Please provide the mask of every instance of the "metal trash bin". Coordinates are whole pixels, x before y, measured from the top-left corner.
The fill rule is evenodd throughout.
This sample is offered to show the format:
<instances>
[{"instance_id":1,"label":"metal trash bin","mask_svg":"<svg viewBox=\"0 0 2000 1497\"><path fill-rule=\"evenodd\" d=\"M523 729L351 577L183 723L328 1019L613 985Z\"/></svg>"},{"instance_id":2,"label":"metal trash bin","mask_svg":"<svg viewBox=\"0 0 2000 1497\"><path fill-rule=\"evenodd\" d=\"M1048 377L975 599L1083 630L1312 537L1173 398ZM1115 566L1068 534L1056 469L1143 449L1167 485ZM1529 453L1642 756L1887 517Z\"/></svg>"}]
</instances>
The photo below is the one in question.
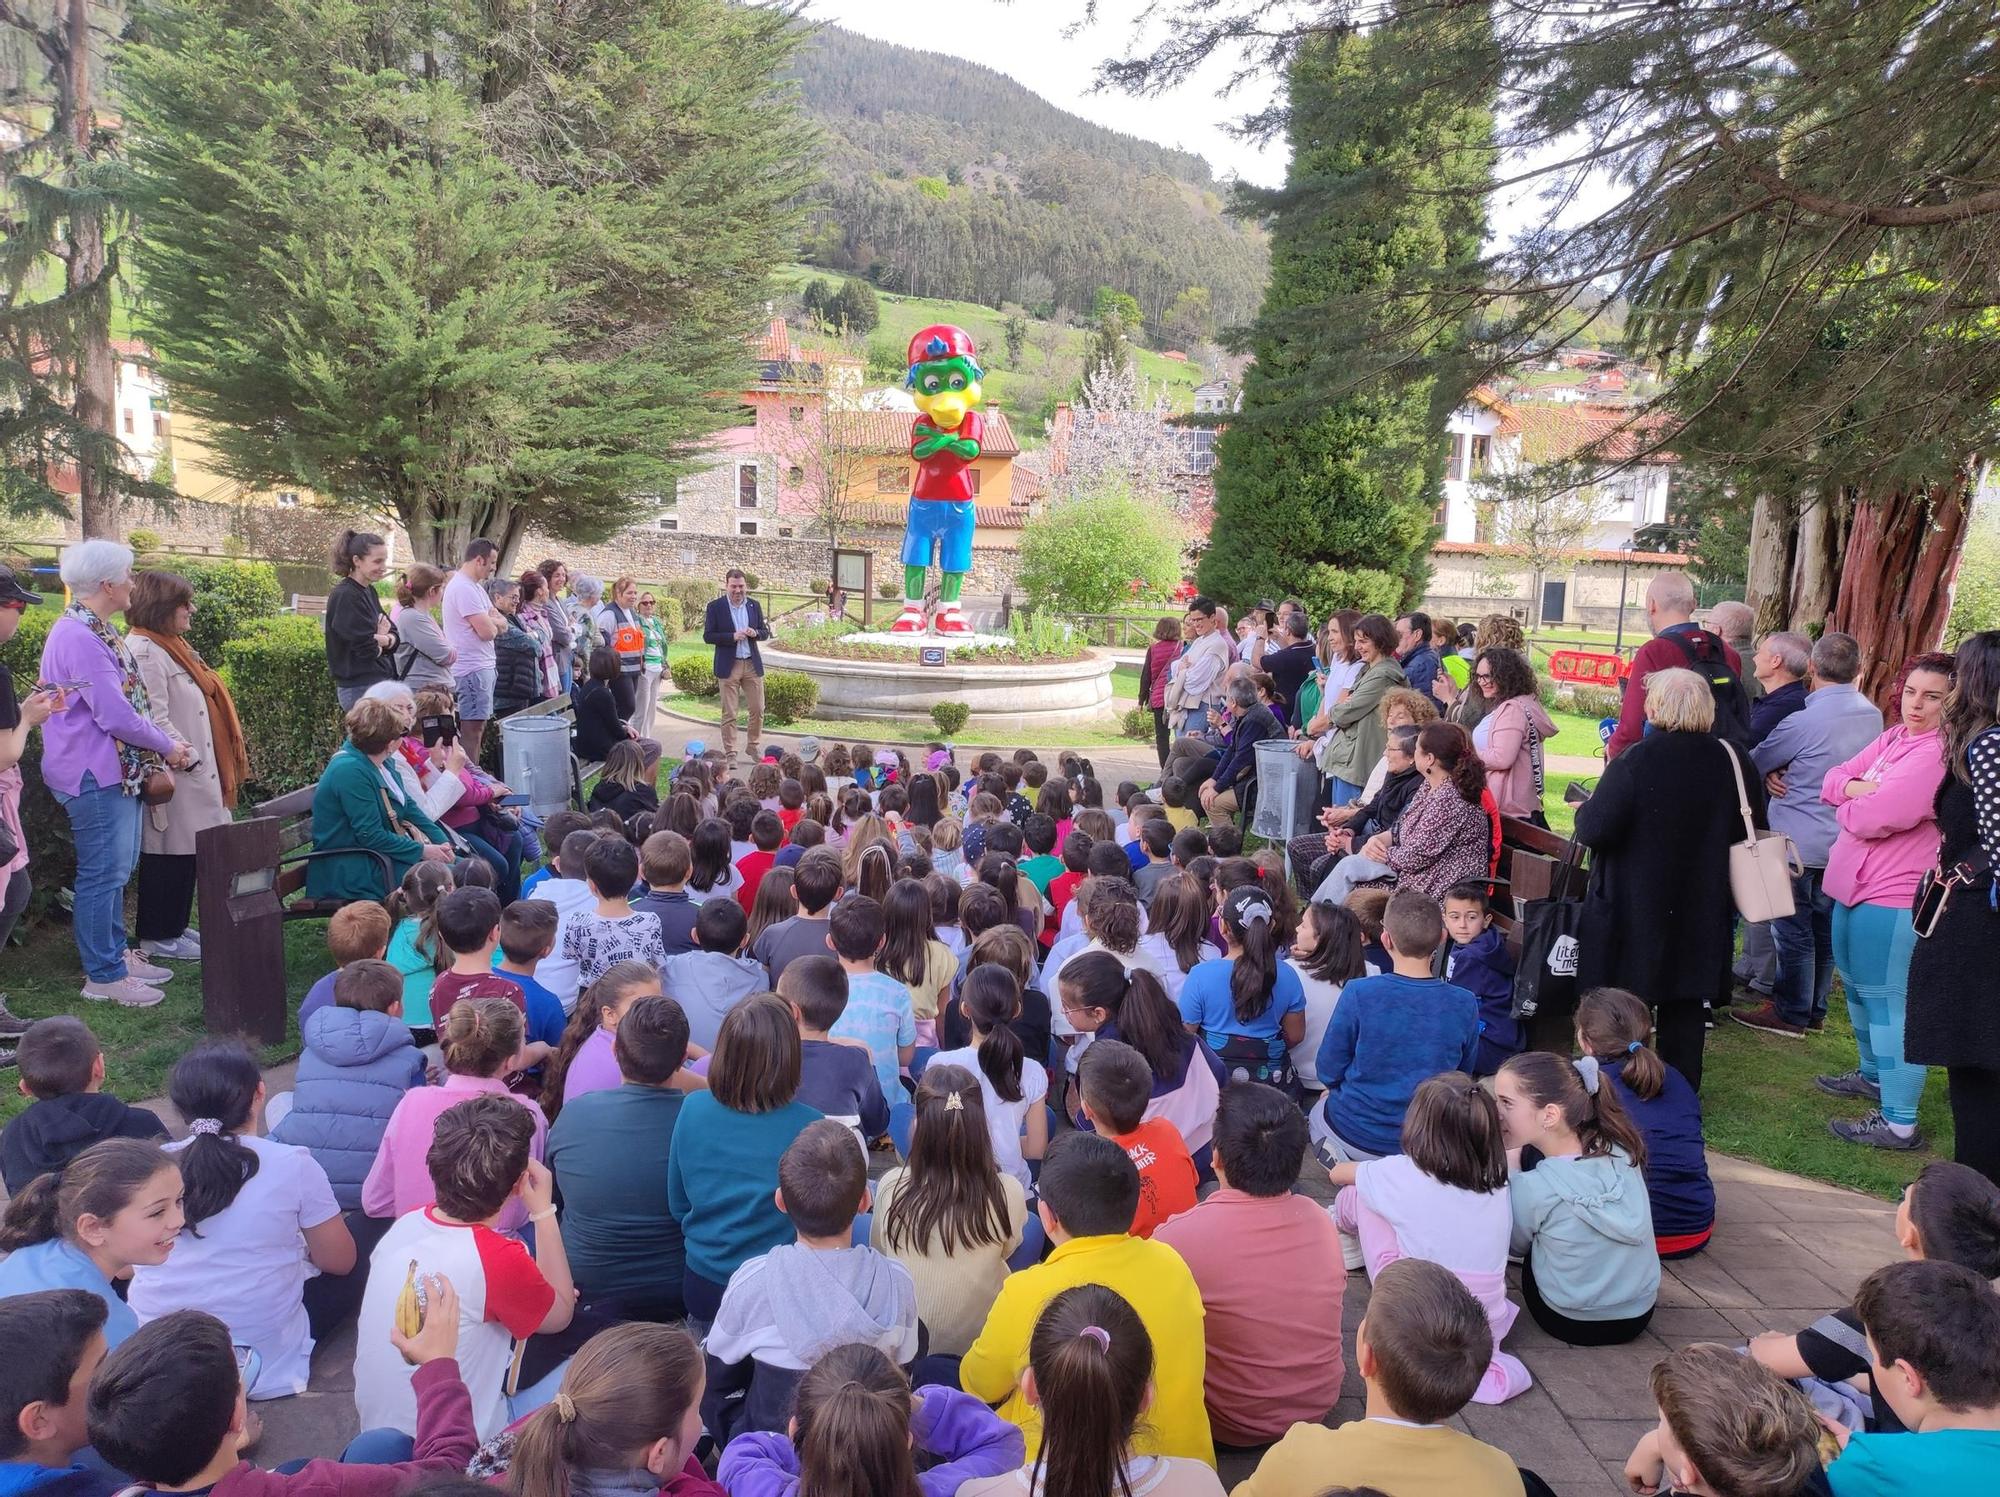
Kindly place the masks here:
<instances>
[{"instance_id":1,"label":"metal trash bin","mask_svg":"<svg viewBox=\"0 0 2000 1497\"><path fill-rule=\"evenodd\" d=\"M1257 774L1257 800L1250 832L1282 847L1317 824L1315 810L1320 776L1313 760L1299 758L1294 740L1269 738L1254 745Z\"/></svg>"},{"instance_id":2,"label":"metal trash bin","mask_svg":"<svg viewBox=\"0 0 2000 1497\"><path fill-rule=\"evenodd\" d=\"M543 817L570 805L572 788L569 718L556 714L505 718L500 722L502 755L502 779L516 793L528 796L530 808Z\"/></svg>"}]
</instances>

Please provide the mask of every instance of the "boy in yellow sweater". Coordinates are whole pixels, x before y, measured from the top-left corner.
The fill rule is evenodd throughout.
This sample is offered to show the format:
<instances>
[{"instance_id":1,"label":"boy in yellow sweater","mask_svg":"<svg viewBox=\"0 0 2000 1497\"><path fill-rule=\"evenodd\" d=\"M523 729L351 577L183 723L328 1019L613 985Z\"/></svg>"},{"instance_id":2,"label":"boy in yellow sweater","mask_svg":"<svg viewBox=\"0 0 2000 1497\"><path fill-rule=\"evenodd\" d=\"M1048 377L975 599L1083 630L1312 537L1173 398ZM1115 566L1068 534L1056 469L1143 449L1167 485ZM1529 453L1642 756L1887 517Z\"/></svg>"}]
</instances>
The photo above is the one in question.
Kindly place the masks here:
<instances>
[{"instance_id":1,"label":"boy in yellow sweater","mask_svg":"<svg viewBox=\"0 0 2000 1497\"><path fill-rule=\"evenodd\" d=\"M1000 1416L1023 1427L1030 1462L1040 1445L1040 1413L1023 1395L1019 1381L1035 1325L1047 1303L1062 1291L1089 1282L1118 1292L1141 1318L1155 1347L1155 1398L1133 1442L1133 1454L1190 1457L1214 1466L1215 1457L1204 1397L1205 1357L1202 1304L1198 1287L1184 1261L1169 1246L1129 1235L1140 1197L1139 1173L1123 1147L1097 1134L1068 1133L1050 1146L1040 1177L1039 1215L1054 1250L1044 1262L1008 1276L959 1372L962 1389L999 1407Z\"/></svg>"},{"instance_id":2,"label":"boy in yellow sweater","mask_svg":"<svg viewBox=\"0 0 2000 1497\"><path fill-rule=\"evenodd\" d=\"M1355 1332L1356 1363L1366 1385L1365 1418L1331 1429L1319 1424L1296 1424L1268 1452L1250 1477L1234 1489L1233 1497L1314 1497L1330 1488L1377 1488L1404 1497L1523 1497L1524 1481L1510 1456L1444 1424L1464 1407L1481 1381L1491 1356L1492 1338L1485 1312L1454 1274L1433 1262L1405 1258L1382 1270L1371 1290L1366 1316Z\"/></svg>"}]
</instances>

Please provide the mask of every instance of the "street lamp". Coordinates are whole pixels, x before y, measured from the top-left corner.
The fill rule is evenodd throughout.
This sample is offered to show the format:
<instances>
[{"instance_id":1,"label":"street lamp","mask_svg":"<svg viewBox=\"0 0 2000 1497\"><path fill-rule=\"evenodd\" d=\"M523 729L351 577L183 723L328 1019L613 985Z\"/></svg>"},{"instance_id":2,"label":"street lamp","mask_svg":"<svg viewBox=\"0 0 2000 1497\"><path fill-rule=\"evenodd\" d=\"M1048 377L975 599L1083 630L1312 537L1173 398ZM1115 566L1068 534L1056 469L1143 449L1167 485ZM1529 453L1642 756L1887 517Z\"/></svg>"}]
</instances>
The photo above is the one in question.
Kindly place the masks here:
<instances>
[{"instance_id":1,"label":"street lamp","mask_svg":"<svg viewBox=\"0 0 2000 1497\"><path fill-rule=\"evenodd\" d=\"M1614 652L1622 658L1622 637L1625 620L1627 585L1631 555L1635 546L1635 538L1628 537L1621 544L1621 583Z\"/></svg>"}]
</instances>

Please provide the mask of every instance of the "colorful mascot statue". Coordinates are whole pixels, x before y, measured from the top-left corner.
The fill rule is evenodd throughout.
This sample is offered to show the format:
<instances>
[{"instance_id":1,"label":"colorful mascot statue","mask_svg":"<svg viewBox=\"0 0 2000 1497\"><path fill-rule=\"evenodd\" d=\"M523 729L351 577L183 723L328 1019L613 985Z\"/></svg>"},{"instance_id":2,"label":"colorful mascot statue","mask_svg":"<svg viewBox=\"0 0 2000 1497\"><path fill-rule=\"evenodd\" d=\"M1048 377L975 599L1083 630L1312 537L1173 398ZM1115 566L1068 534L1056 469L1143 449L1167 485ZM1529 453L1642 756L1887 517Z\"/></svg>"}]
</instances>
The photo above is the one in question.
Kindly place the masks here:
<instances>
[{"instance_id":1,"label":"colorful mascot statue","mask_svg":"<svg viewBox=\"0 0 2000 1497\"><path fill-rule=\"evenodd\" d=\"M984 422L980 414L982 372L973 340L961 327L935 324L918 331L909 342L907 383L920 413L912 422L910 452L917 466L903 546L905 604L889 632L912 635L926 631L924 601L927 572L935 549L941 576L935 630L943 635L972 633L959 608L962 584L971 566L975 524L971 464L980 456Z\"/></svg>"}]
</instances>

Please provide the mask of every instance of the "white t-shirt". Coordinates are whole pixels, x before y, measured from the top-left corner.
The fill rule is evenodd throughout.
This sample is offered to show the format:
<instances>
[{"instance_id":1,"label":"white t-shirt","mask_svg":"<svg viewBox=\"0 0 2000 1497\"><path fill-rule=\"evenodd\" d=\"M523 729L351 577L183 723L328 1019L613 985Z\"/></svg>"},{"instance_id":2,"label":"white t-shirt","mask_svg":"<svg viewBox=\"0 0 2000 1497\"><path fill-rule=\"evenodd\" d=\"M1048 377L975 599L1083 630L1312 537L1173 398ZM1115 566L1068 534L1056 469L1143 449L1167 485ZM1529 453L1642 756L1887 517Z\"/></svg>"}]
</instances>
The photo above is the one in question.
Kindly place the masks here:
<instances>
[{"instance_id":1,"label":"white t-shirt","mask_svg":"<svg viewBox=\"0 0 2000 1497\"><path fill-rule=\"evenodd\" d=\"M226 1209L181 1234L165 1262L136 1268L127 1300L142 1324L179 1309L203 1309L225 1321L235 1342L255 1347L262 1364L251 1398L275 1398L306 1392L313 1346L302 1296L304 1283L318 1272L308 1261L303 1233L341 1215L325 1171L306 1148L244 1135L237 1140L258 1157L258 1167ZM164 1145L171 1154L186 1149L188 1139Z\"/></svg>"},{"instance_id":2,"label":"white t-shirt","mask_svg":"<svg viewBox=\"0 0 2000 1497\"><path fill-rule=\"evenodd\" d=\"M1002 1171L1013 1176L1029 1194L1033 1194L1033 1181L1022 1152L1021 1133L1029 1108L1043 1106L1049 1090L1046 1069L1033 1058L1024 1059L1020 1084L1021 1100L1013 1102L1003 1101L980 1066L976 1045L934 1054L928 1065L948 1064L963 1067L977 1079L982 1092L996 1163Z\"/></svg>"},{"instance_id":3,"label":"white t-shirt","mask_svg":"<svg viewBox=\"0 0 2000 1497\"><path fill-rule=\"evenodd\" d=\"M540 882L527 897L555 904L559 914L554 948L536 967L535 979L560 1001L566 1013L574 1009L580 986L580 973L577 961L562 955L567 930L576 914L595 911L597 900L587 881L553 876Z\"/></svg>"},{"instance_id":4,"label":"white t-shirt","mask_svg":"<svg viewBox=\"0 0 2000 1497\"><path fill-rule=\"evenodd\" d=\"M1391 1224L1404 1256L1429 1260L1459 1275L1504 1272L1513 1220L1509 1191L1506 1187L1482 1194L1442 1183L1424 1172L1405 1155L1394 1155L1358 1165L1356 1186L1367 1205Z\"/></svg>"},{"instance_id":5,"label":"white t-shirt","mask_svg":"<svg viewBox=\"0 0 2000 1497\"><path fill-rule=\"evenodd\" d=\"M1164 932L1148 932L1138 942L1134 953L1141 959L1138 964L1157 974L1171 1001L1178 1005L1181 989L1188 974L1181 969L1173 947ZM1210 942L1204 941L1199 944L1198 962L1219 959L1222 953Z\"/></svg>"},{"instance_id":6,"label":"white t-shirt","mask_svg":"<svg viewBox=\"0 0 2000 1497\"><path fill-rule=\"evenodd\" d=\"M1316 1068L1317 1053L1344 986L1311 975L1295 960L1287 958L1287 963L1299 976L1305 995L1305 1032L1301 1041L1290 1048L1291 1059L1300 1081L1312 1090L1323 1089ZM1371 963L1364 963L1364 975L1377 975L1378 969Z\"/></svg>"},{"instance_id":7,"label":"white t-shirt","mask_svg":"<svg viewBox=\"0 0 2000 1497\"><path fill-rule=\"evenodd\" d=\"M480 638L467 622L468 618L483 616L492 611L492 603L484 588L458 571L454 571L446 583L442 606L442 629L448 644L456 654L453 670L457 676L492 669L496 666L493 640Z\"/></svg>"}]
</instances>

